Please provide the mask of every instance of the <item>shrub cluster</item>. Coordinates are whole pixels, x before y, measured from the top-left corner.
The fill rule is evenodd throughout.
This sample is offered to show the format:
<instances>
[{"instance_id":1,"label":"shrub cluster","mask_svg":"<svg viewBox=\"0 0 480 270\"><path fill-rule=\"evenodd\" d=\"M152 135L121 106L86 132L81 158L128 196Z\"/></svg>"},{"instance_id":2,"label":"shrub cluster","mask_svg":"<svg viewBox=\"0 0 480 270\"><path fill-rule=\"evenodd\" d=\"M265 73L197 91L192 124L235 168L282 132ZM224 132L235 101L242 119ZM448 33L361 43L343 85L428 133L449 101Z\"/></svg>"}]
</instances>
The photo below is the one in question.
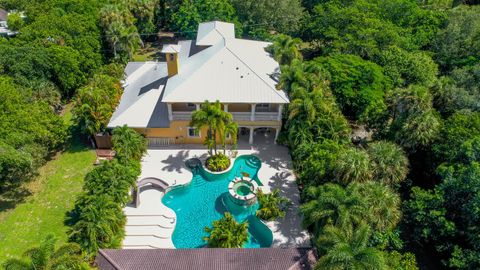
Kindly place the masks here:
<instances>
[{"instance_id":1,"label":"shrub cluster","mask_svg":"<svg viewBox=\"0 0 480 270\"><path fill-rule=\"evenodd\" d=\"M208 157L205 163L207 168L211 171L218 172L220 172L226 170L230 165L230 159L225 155L221 153L218 153L218 154Z\"/></svg>"},{"instance_id":2,"label":"shrub cluster","mask_svg":"<svg viewBox=\"0 0 480 270\"><path fill-rule=\"evenodd\" d=\"M140 174L140 159L146 151L146 139L132 129L124 126L115 128L113 132L113 141L116 152L116 156L113 160L104 162L89 173L85 177L82 195L77 200L75 208L71 214L71 220L72 225L69 234L70 240L79 244L84 251L92 258L100 248L119 248L124 235L124 227L126 219L122 209L131 199L130 192L135 186L137 178Z\"/></svg>"}]
</instances>

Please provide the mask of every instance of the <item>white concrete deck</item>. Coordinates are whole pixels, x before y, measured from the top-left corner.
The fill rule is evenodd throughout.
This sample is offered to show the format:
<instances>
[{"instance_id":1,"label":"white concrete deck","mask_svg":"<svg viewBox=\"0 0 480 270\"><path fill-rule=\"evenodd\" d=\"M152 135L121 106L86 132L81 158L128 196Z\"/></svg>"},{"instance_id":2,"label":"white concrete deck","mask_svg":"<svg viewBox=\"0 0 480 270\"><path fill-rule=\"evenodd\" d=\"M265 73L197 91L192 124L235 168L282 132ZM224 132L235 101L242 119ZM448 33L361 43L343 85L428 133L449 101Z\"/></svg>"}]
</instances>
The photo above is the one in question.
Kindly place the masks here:
<instances>
[{"instance_id":1,"label":"white concrete deck","mask_svg":"<svg viewBox=\"0 0 480 270\"><path fill-rule=\"evenodd\" d=\"M256 135L254 146L247 145L243 140L239 142L238 155L252 154L256 155L261 159L262 163L258 176L264 186L263 189L267 192L275 188L279 188L282 195L291 200L292 204L289 208L284 219L266 223L273 233L273 242L272 247L305 247L310 246L309 234L301 227L301 218L299 214L299 193L292 170L292 164L287 148L273 144L271 138ZM136 208L128 206L124 209L128 219L127 226L127 232L124 242L124 248L174 248L171 238L176 220L175 212L162 204L161 199L163 192L150 188L140 192L140 207ZM148 177L157 177L172 186L185 184L191 181L193 175L184 165L185 160L195 157L202 159L207 158L207 151L203 145L175 145L160 149L150 149L142 161L142 172L139 180Z\"/></svg>"}]
</instances>

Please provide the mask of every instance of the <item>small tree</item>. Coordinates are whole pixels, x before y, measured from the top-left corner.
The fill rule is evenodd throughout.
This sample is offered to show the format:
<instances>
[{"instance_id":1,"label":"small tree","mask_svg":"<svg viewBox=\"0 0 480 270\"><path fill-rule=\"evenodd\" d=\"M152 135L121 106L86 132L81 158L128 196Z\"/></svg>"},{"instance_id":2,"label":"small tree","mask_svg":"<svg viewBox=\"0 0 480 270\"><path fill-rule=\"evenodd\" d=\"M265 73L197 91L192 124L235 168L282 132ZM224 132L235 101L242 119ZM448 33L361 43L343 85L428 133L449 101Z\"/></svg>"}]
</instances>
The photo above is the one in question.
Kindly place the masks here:
<instances>
[{"instance_id":1,"label":"small tree","mask_svg":"<svg viewBox=\"0 0 480 270\"><path fill-rule=\"evenodd\" d=\"M17 31L21 29L24 25L24 22L22 18L19 13L10 13L7 18L7 24L9 29L13 31Z\"/></svg>"},{"instance_id":2,"label":"small tree","mask_svg":"<svg viewBox=\"0 0 480 270\"><path fill-rule=\"evenodd\" d=\"M113 148L116 152L116 157L121 161L135 160L139 161L147 150L147 142L145 138L134 130L124 125L125 126L115 128L113 131L112 141L113 145Z\"/></svg>"},{"instance_id":3,"label":"small tree","mask_svg":"<svg viewBox=\"0 0 480 270\"><path fill-rule=\"evenodd\" d=\"M3 264L3 268L7 270L49 270L74 269L78 270L83 269L89 269L88 265L83 261L80 246L74 243L68 243L56 248L57 239L52 235L48 235L43 241L40 246L31 249L25 252L22 258L9 259Z\"/></svg>"},{"instance_id":4,"label":"small tree","mask_svg":"<svg viewBox=\"0 0 480 270\"><path fill-rule=\"evenodd\" d=\"M280 189L275 189L269 194L264 194L262 190L259 188L257 195L258 200L261 207L257 210L256 215L260 218L264 220L271 221L277 218L286 216L285 215L284 207L290 201L286 198L279 195Z\"/></svg>"},{"instance_id":5,"label":"small tree","mask_svg":"<svg viewBox=\"0 0 480 270\"><path fill-rule=\"evenodd\" d=\"M205 231L210 234L202 239L207 242L208 247L215 248L240 248L247 242L248 238L248 222L238 223L230 213L226 212L223 218L219 220L213 222L212 228L206 226Z\"/></svg>"}]
</instances>

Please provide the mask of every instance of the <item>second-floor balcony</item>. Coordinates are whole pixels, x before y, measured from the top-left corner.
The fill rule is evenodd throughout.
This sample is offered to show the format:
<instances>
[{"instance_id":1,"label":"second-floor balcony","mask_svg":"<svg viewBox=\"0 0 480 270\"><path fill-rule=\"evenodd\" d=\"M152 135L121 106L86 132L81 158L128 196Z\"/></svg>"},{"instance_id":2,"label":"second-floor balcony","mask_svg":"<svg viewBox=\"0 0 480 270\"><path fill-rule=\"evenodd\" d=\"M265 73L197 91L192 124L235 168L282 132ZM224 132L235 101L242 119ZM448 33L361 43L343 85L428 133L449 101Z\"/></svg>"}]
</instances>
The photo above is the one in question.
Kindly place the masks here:
<instances>
[{"instance_id":1,"label":"second-floor balcony","mask_svg":"<svg viewBox=\"0 0 480 270\"><path fill-rule=\"evenodd\" d=\"M235 121L281 121L281 117L282 113L283 105L275 104L231 104L227 105L222 105L223 109L231 113ZM199 104L195 104L183 105L176 104L170 105L169 103L169 119L179 121L187 121L191 120L191 116L193 112L199 108Z\"/></svg>"},{"instance_id":2,"label":"second-floor balcony","mask_svg":"<svg viewBox=\"0 0 480 270\"><path fill-rule=\"evenodd\" d=\"M232 115L234 120L239 121L279 121L278 114L278 112L257 112L253 115L253 119L251 113L247 112L230 112ZM172 120L182 121L183 120L188 121L186 120L191 120L192 111L173 111L172 114Z\"/></svg>"}]
</instances>

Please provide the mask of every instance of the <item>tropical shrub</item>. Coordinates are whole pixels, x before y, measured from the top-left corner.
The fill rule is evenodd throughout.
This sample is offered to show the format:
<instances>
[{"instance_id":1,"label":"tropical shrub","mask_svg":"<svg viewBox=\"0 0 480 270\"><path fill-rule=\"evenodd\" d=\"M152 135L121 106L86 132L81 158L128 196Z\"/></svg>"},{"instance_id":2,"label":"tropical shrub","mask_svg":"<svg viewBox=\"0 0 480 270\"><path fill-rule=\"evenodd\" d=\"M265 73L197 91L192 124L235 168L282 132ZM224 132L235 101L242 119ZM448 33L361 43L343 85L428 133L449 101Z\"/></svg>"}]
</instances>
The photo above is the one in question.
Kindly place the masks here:
<instances>
[{"instance_id":1,"label":"tropical shrub","mask_svg":"<svg viewBox=\"0 0 480 270\"><path fill-rule=\"evenodd\" d=\"M141 172L140 167L140 160L146 150L146 145L145 138L130 128L125 126L114 129L113 142L114 148L117 152L116 156L113 160L104 162L86 175L84 180L83 193L76 202L75 208L70 214L69 222L71 226L69 233L70 240L79 244L91 259L101 248L119 248L124 235L124 226L127 221L122 209L130 200L129 192L136 187L136 181Z\"/></svg>"},{"instance_id":2,"label":"tropical shrub","mask_svg":"<svg viewBox=\"0 0 480 270\"><path fill-rule=\"evenodd\" d=\"M268 221L272 221L276 219L285 217L285 210L286 204L290 202L287 198L280 196L280 189L274 189L271 193L265 194L260 188L257 192L257 197L259 204L259 208L256 212L256 216L264 220Z\"/></svg>"},{"instance_id":3,"label":"tropical shrub","mask_svg":"<svg viewBox=\"0 0 480 270\"><path fill-rule=\"evenodd\" d=\"M336 182L346 185L353 182L364 182L368 181L372 179L372 170L370 158L367 152L363 150L355 148L350 147L340 152L333 166L334 166L333 172Z\"/></svg>"},{"instance_id":4,"label":"tropical shrub","mask_svg":"<svg viewBox=\"0 0 480 270\"><path fill-rule=\"evenodd\" d=\"M461 147L463 143L480 135L480 112L459 111L446 119L440 133L439 139L433 147L433 151L439 163L444 162L451 162L458 158L461 153Z\"/></svg>"},{"instance_id":5,"label":"tropical shrub","mask_svg":"<svg viewBox=\"0 0 480 270\"><path fill-rule=\"evenodd\" d=\"M374 247L369 247L369 241L371 234L371 230L369 226L365 224L361 224L356 228L350 228L344 229L329 225L325 227L323 232L317 241L317 246L320 251L320 257L315 269L386 269L385 253Z\"/></svg>"},{"instance_id":6,"label":"tropical shrub","mask_svg":"<svg viewBox=\"0 0 480 270\"><path fill-rule=\"evenodd\" d=\"M331 77L331 83L330 85L338 103L344 114L355 119L360 119L365 122L371 119L376 119L386 108L384 101L384 95L390 87L390 81L384 76L382 68L373 62L367 61L355 55L344 55L339 54L314 59L329 72Z\"/></svg>"},{"instance_id":7,"label":"tropical shrub","mask_svg":"<svg viewBox=\"0 0 480 270\"><path fill-rule=\"evenodd\" d=\"M126 222L126 218L122 210L122 205L113 201L112 197L106 194L88 195L84 194L76 201L76 205L72 214L73 224L69 230L69 240L76 243L87 253L88 258L93 258L100 248L119 248L124 235L124 226Z\"/></svg>"},{"instance_id":8,"label":"tropical shrub","mask_svg":"<svg viewBox=\"0 0 480 270\"><path fill-rule=\"evenodd\" d=\"M298 175L298 180L301 184L314 185L322 184L328 181L330 181L334 174L333 173L335 161L338 159L338 156L345 146L341 143L333 140L328 140L326 139L320 142L306 143L306 142L299 145L294 149L292 154L294 158L294 166Z\"/></svg>"},{"instance_id":9,"label":"tropical shrub","mask_svg":"<svg viewBox=\"0 0 480 270\"><path fill-rule=\"evenodd\" d=\"M115 159L109 162L104 162L95 168L85 176L84 193L90 196L105 194L111 197L112 201L121 205L124 205L132 200L128 193L136 183L137 178L140 174L140 168L135 163L123 165Z\"/></svg>"},{"instance_id":10,"label":"tropical shrub","mask_svg":"<svg viewBox=\"0 0 480 270\"><path fill-rule=\"evenodd\" d=\"M305 202L300 208L304 217L303 222L304 226L311 229L318 235L326 225L332 225L338 227L350 227L361 222L367 213L367 200L359 192L359 187L357 183L352 183L345 188L339 185L331 183L328 183L317 187L313 186L307 188L304 195Z\"/></svg>"},{"instance_id":11,"label":"tropical shrub","mask_svg":"<svg viewBox=\"0 0 480 270\"><path fill-rule=\"evenodd\" d=\"M292 38L289 36L280 34L275 36L274 37L274 41L267 49L273 56L276 61L281 65L287 65L291 64L294 59L302 60L303 57L298 47L303 43L300 39L296 38Z\"/></svg>"},{"instance_id":12,"label":"tropical shrub","mask_svg":"<svg viewBox=\"0 0 480 270\"><path fill-rule=\"evenodd\" d=\"M396 142L410 152L414 152L418 149L428 147L431 143L437 139L439 131L441 127L441 120L438 113L433 107L431 95L429 89L423 86L415 85L410 85L409 87L395 90L386 98L389 106L389 118L377 129L378 135L385 137Z\"/></svg>"},{"instance_id":13,"label":"tropical shrub","mask_svg":"<svg viewBox=\"0 0 480 270\"><path fill-rule=\"evenodd\" d=\"M75 102L74 115L74 120L77 122L84 134L91 136L99 132L104 131L112 115L120 100L122 92L122 88L119 82L119 79L108 75L98 74L85 86L79 89Z\"/></svg>"},{"instance_id":14,"label":"tropical shrub","mask_svg":"<svg viewBox=\"0 0 480 270\"><path fill-rule=\"evenodd\" d=\"M121 127L116 127L113 131L112 140L113 146L113 150L115 150L117 159L122 162L135 161L140 161L143 156L147 150L147 140L140 134L134 130L125 125Z\"/></svg>"},{"instance_id":15,"label":"tropical shrub","mask_svg":"<svg viewBox=\"0 0 480 270\"><path fill-rule=\"evenodd\" d=\"M373 172L373 180L393 186L398 184L406 178L408 171L409 162L404 151L400 147L393 143L384 141L377 141L369 144L367 151L371 161L371 169Z\"/></svg>"},{"instance_id":16,"label":"tropical shrub","mask_svg":"<svg viewBox=\"0 0 480 270\"><path fill-rule=\"evenodd\" d=\"M17 258L9 259L3 263L3 268L6 270L61 270L65 269L80 270L85 270L90 269L87 263L83 261L82 253L80 246L74 243L70 243L64 244L57 248L57 239L50 235L48 235L38 247L35 247L25 252L22 258L18 259Z\"/></svg>"},{"instance_id":17,"label":"tropical shrub","mask_svg":"<svg viewBox=\"0 0 480 270\"><path fill-rule=\"evenodd\" d=\"M248 238L248 222L238 223L230 213L226 212L223 217L219 220L213 222L212 228L206 226L205 231L209 234L203 239L207 242L207 246L211 248L241 248L247 242Z\"/></svg>"},{"instance_id":18,"label":"tropical shrub","mask_svg":"<svg viewBox=\"0 0 480 270\"><path fill-rule=\"evenodd\" d=\"M218 172L226 170L230 165L230 160L228 157L221 153L208 157L205 163L207 169L211 171Z\"/></svg>"}]
</instances>

